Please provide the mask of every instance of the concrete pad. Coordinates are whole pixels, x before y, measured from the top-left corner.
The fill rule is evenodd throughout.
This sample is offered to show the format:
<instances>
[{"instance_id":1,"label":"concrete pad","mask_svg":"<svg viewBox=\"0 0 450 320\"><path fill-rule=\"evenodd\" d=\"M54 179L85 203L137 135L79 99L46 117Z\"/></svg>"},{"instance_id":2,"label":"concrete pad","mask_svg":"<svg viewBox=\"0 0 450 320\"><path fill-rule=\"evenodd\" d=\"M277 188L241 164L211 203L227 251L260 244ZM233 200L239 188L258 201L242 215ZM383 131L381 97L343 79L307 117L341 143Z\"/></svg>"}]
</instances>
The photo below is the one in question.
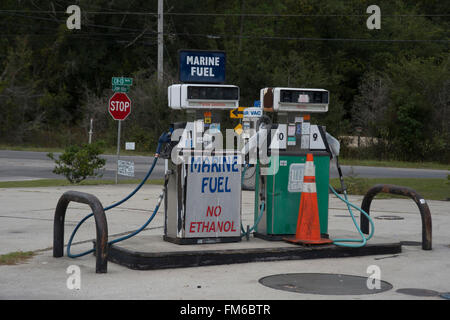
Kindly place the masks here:
<instances>
[{"instance_id":1,"label":"concrete pad","mask_svg":"<svg viewBox=\"0 0 450 320\"><path fill-rule=\"evenodd\" d=\"M441 299L437 297L418 297L397 293L398 288L419 288L441 292L450 292L450 284L450 202L438 201L428 201L433 221L433 251L423 251L420 246L402 246L402 252L397 254L308 260L262 262L144 271L132 270L114 263L108 263L108 274L95 274L95 258L92 254L73 260L66 256L57 259L52 257L53 217L57 201L63 192L73 190L91 193L97 196L105 207L125 196L134 189L134 185L86 186L77 187L0 189L0 254L16 251L37 250L37 255L26 263L10 266L0 265L0 299L214 299L232 299L269 300L288 299ZM368 268L373 265L379 267L382 280L393 284L392 290L370 295L350 295L342 296L305 294L276 290L261 285L258 280L269 275L292 273L336 273L369 277ZM401 220L375 220L375 236L394 242L403 241L421 241L421 224L419 211L411 199L385 199L372 201L371 216L394 214L405 218ZM140 227L148 218L156 204L162 186L145 185L133 198L120 207L107 213L108 224L111 237ZM343 202L330 195L329 230L330 238L343 237L359 238ZM81 243L73 246L73 252L79 252L93 247L91 241L95 238L94 222L90 220L81 229L74 241ZM70 203L66 221L66 242L76 222L89 212L87 206ZM163 207L140 237L163 236ZM243 224L251 224L253 219L253 192L244 191L243 196ZM68 277L67 268L72 265L78 266L81 271L81 290L70 290L67 286ZM361 204L362 197L351 196L350 201L357 205Z\"/></svg>"},{"instance_id":2,"label":"concrete pad","mask_svg":"<svg viewBox=\"0 0 450 320\"><path fill-rule=\"evenodd\" d=\"M332 244L328 245L304 246L288 243L284 241L267 241L257 238L252 238L251 240L224 244L180 245L172 244L162 240L160 236L137 236L122 243L114 244L108 248L108 260L135 270L151 270L171 268L183 268L190 267L268 261L295 260L331 258L369 255L392 254L401 253L401 244L384 242L378 243L374 241L360 248L346 248Z\"/></svg>"}]
</instances>

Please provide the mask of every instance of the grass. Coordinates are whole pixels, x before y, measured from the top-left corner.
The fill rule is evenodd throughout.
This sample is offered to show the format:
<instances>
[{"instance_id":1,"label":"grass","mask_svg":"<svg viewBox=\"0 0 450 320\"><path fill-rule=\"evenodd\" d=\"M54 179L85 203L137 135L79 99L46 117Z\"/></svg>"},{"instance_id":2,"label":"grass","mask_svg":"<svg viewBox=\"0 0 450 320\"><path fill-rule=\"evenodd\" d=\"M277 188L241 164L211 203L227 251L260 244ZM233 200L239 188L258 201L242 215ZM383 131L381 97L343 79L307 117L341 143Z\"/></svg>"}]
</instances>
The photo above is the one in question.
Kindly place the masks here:
<instances>
[{"instance_id":1,"label":"grass","mask_svg":"<svg viewBox=\"0 0 450 320\"><path fill-rule=\"evenodd\" d=\"M47 187L70 186L78 186L101 185L108 185L115 184L115 180L85 180L77 184L70 184L67 180L63 179L38 179L40 180L16 181L8 181L0 182L0 188L16 188L39 187ZM117 184L138 184L143 180L137 179L129 179L125 180L119 180ZM146 184L151 184L162 185L165 181L162 179L155 179L153 180L147 180Z\"/></svg>"},{"instance_id":2,"label":"grass","mask_svg":"<svg viewBox=\"0 0 450 320\"><path fill-rule=\"evenodd\" d=\"M406 162L404 161L370 160L346 159L339 159L341 165L364 166L385 167L406 168L427 169L446 170L450 170L450 164L445 164L433 162Z\"/></svg>"},{"instance_id":3,"label":"grass","mask_svg":"<svg viewBox=\"0 0 450 320\"><path fill-rule=\"evenodd\" d=\"M21 151L43 152L61 152L65 150L63 148L51 147L44 147L24 146L20 146L12 145L0 144L0 150L4 150Z\"/></svg>"},{"instance_id":4,"label":"grass","mask_svg":"<svg viewBox=\"0 0 450 320\"><path fill-rule=\"evenodd\" d=\"M16 251L18 252L13 252L6 254L0 255L0 265L14 265L25 262L31 258L35 255L35 253L31 251L24 252L20 251Z\"/></svg>"},{"instance_id":5,"label":"grass","mask_svg":"<svg viewBox=\"0 0 450 320\"><path fill-rule=\"evenodd\" d=\"M414 190L427 200L445 200L450 199L450 180L446 179L438 179L408 178L368 178L346 177L344 180L347 186L348 192L349 194L360 195L365 195L368 190L373 186L377 184L391 184L401 186L408 187ZM339 179L335 178L330 180L331 185L336 189L340 189L340 184ZM379 194L376 198L404 198L404 197L388 194Z\"/></svg>"},{"instance_id":6,"label":"grass","mask_svg":"<svg viewBox=\"0 0 450 320\"><path fill-rule=\"evenodd\" d=\"M450 198L450 180L446 179L402 178L362 178L349 176L344 178L349 194L358 195L364 195L373 186L377 184L390 184L408 187L415 190L426 199L433 200L446 200ZM83 180L80 184L74 185L63 179L39 179L41 180L21 181L12 181L0 182L0 188L16 188L41 187L77 186L78 185L84 186L95 185L111 185L115 183L114 180ZM130 184L137 185L142 181L138 179L129 179L127 180L119 180L118 184ZM149 180L145 184L163 185L164 179L155 179ZM329 180L334 189L340 189L340 183L338 178ZM385 198L400 197L395 195L385 194L380 194L376 197Z\"/></svg>"}]
</instances>

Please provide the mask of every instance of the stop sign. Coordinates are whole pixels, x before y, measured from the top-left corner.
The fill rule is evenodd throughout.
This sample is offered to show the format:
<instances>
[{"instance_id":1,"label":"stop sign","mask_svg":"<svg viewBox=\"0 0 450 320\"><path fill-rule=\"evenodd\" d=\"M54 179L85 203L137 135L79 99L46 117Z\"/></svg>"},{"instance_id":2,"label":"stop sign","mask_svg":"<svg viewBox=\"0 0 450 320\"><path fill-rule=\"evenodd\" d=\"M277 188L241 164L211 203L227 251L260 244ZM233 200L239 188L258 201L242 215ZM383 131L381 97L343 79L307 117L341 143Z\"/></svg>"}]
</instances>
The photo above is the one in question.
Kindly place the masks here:
<instances>
[{"instance_id":1,"label":"stop sign","mask_svg":"<svg viewBox=\"0 0 450 320\"><path fill-rule=\"evenodd\" d=\"M131 101L128 96L124 93L117 92L110 98L109 102L109 106L108 110L112 117L116 120L123 120L130 114L131 110Z\"/></svg>"}]
</instances>

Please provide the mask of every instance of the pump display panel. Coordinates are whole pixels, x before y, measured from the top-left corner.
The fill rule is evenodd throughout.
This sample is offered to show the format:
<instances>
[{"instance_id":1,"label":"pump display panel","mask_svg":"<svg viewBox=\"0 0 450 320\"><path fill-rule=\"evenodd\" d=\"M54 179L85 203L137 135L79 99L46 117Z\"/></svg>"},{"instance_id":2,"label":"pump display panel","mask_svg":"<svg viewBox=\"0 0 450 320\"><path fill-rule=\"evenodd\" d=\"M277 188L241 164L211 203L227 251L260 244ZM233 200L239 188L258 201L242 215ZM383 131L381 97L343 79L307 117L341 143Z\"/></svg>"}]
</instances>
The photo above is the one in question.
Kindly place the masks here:
<instances>
[{"instance_id":1,"label":"pump display panel","mask_svg":"<svg viewBox=\"0 0 450 320\"><path fill-rule=\"evenodd\" d=\"M239 87L224 87L188 86L187 89L187 93L188 99L193 100L233 100L231 101L239 100Z\"/></svg>"},{"instance_id":2,"label":"pump display panel","mask_svg":"<svg viewBox=\"0 0 450 320\"><path fill-rule=\"evenodd\" d=\"M169 107L176 109L224 109L233 109L239 107L239 87L232 85L218 85L182 84L170 85L168 89L168 97Z\"/></svg>"},{"instance_id":3,"label":"pump display panel","mask_svg":"<svg viewBox=\"0 0 450 320\"><path fill-rule=\"evenodd\" d=\"M313 113L326 112L328 111L329 97L329 91L322 89L289 88L281 88L277 87L275 88L265 88L261 90L261 100L266 111L285 112L302 112Z\"/></svg>"},{"instance_id":4,"label":"pump display panel","mask_svg":"<svg viewBox=\"0 0 450 320\"><path fill-rule=\"evenodd\" d=\"M328 104L328 91L317 91L295 90L280 90L280 103L311 103L324 104Z\"/></svg>"}]
</instances>

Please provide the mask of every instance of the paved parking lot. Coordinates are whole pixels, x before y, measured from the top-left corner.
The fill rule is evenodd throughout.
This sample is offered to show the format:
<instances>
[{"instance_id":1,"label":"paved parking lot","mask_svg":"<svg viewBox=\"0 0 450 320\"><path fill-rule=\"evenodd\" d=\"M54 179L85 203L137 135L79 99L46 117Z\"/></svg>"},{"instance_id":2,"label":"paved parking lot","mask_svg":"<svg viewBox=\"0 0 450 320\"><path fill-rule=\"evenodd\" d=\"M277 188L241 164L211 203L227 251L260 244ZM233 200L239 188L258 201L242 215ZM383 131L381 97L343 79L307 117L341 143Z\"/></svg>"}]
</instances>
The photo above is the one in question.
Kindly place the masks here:
<instances>
[{"instance_id":1,"label":"paved parking lot","mask_svg":"<svg viewBox=\"0 0 450 320\"><path fill-rule=\"evenodd\" d=\"M404 245L400 254L391 255L291 261L264 262L146 271L137 271L112 263L108 263L108 274L95 274L95 256L89 255L75 259L65 257L56 259L52 257L53 218L57 200L67 189L95 194L105 206L126 196L136 186L126 185L0 189L0 254L18 251L36 251L36 255L26 263L0 266L0 299L167 299L171 300L192 299L247 299L251 300L304 299L441 299L437 294L427 297L402 294L399 289L412 288L432 290L437 293L450 292L450 284L450 201L428 201L433 221L433 251L424 251L415 243L421 241L421 219L416 204L411 199L396 199L374 200L371 209L375 224L375 241L409 241L411 245ZM372 265L380 270L380 279L392 284L392 289L376 294L349 294L345 295L309 294L278 290L261 285L259 279L275 274L308 273L340 274L367 277L372 275ZM107 213L109 232L110 237L138 228L145 222L156 204L162 186L147 185L129 201ZM330 194L329 231L331 238L346 236L358 237L345 205ZM75 253L92 248L91 240L95 237L94 220L88 222L79 230L73 248ZM66 218L66 242L76 223L90 211L86 205L71 203ZM163 235L163 206L147 229L132 240L137 241L151 235ZM244 225L252 223L253 209L253 192L245 191L242 198L242 217ZM68 268L74 264L80 271L80 289L70 289ZM398 220L376 219L376 217L396 215L404 219ZM363 197L353 196L349 200L359 206Z\"/></svg>"}]
</instances>

